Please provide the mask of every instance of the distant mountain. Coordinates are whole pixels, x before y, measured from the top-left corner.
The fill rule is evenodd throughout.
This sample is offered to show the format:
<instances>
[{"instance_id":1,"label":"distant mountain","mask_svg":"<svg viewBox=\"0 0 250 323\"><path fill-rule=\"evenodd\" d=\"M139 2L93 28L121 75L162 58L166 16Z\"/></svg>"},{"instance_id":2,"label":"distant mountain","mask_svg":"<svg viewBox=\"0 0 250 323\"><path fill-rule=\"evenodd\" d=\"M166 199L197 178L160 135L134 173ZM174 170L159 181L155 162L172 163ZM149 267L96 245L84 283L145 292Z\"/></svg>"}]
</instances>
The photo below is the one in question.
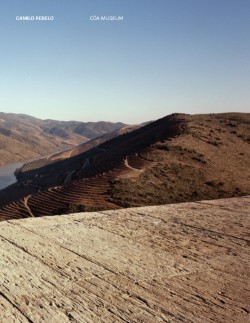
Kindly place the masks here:
<instances>
[{"instance_id":1,"label":"distant mountain","mask_svg":"<svg viewBox=\"0 0 250 323\"><path fill-rule=\"evenodd\" d=\"M131 131L125 132L109 140L100 143L96 142L86 150L83 144L78 151L73 149L74 153L72 157L62 156L55 161L48 159L48 165L36 165L24 167L18 174L18 183L0 192L0 219L5 219L71 213L87 210L116 209L122 207L142 206L230 197L250 194L250 114L230 113L223 114L197 115L173 114Z\"/></svg>"},{"instance_id":2,"label":"distant mountain","mask_svg":"<svg viewBox=\"0 0 250 323\"><path fill-rule=\"evenodd\" d=\"M124 126L124 124L120 122L116 123L100 121L101 122L87 122L69 121L43 120L22 114L4 113L0 112L0 165L3 164L26 160L36 158L54 153L60 150L76 146L108 132L116 130Z\"/></svg>"},{"instance_id":3,"label":"distant mountain","mask_svg":"<svg viewBox=\"0 0 250 323\"><path fill-rule=\"evenodd\" d=\"M65 160L72 157L79 155L98 146L103 143L112 139L120 135L124 135L125 134L141 127L143 125L126 125L121 128L104 134L77 146L55 153L48 157L40 158L39 160L35 160L24 164L20 170L21 174L31 170L35 171L36 169L50 164L51 165L56 162L61 160Z\"/></svg>"}]
</instances>

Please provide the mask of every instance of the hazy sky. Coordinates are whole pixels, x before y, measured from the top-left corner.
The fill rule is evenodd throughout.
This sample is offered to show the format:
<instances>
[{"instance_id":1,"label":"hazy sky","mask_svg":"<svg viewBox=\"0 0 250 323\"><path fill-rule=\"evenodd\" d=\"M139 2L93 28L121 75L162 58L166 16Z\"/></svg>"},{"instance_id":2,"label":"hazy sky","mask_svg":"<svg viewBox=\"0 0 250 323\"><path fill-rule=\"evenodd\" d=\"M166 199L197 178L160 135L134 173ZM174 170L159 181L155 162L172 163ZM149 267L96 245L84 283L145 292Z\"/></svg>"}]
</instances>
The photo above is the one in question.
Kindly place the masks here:
<instances>
[{"instance_id":1,"label":"hazy sky","mask_svg":"<svg viewBox=\"0 0 250 323\"><path fill-rule=\"evenodd\" d=\"M174 112L201 113L232 111L250 112L250 0L244 0L10 0L1 0L0 5L0 112L24 113L45 119L93 121L104 120L134 123L155 119ZM44 16L54 16L54 21L17 21L16 16ZM123 21L94 21L89 19L93 16L123 16Z\"/></svg>"}]
</instances>

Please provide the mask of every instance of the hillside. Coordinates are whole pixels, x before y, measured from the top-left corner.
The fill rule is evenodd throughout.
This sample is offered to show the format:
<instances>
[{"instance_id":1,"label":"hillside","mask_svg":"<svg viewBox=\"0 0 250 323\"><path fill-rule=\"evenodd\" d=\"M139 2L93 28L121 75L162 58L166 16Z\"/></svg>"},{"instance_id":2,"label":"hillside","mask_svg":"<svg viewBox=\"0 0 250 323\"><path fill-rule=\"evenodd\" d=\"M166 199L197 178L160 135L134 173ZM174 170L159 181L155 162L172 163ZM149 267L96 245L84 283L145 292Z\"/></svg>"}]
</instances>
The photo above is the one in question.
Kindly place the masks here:
<instances>
[{"instance_id":1,"label":"hillside","mask_svg":"<svg viewBox=\"0 0 250 323\"><path fill-rule=\"evenodd\" d=\"M67 122L52 120L42 120L27 115L4 113L0 112L0 165L36 158L54 153L60 150L78 145L108 132L116 130L124 126L122 123L100 122L88 122L88 123L72 121Z\"/></svg>"},{"instance_id":2,"label":"hillside","mask_svg":"<svg viewBox=\"0 0 250 323\"><path fill-rule=\"evenodd\" d=\"M31 161L27 163L25 163L19 171L21 173L26 173L27 171L34 170L36 171L37 169L56 162L59 161L65 160L72 157L80 155L85 152L99 146L101 144L118 136L132 131L141 127L141 125L126 125L116 130L108 132L104 134L93 139L71 148L55 153L48 157L41 158L38 160Z\"/></svg>"},{"instance_id":3,"label":"hillside","mask_svg":"<svg viewBox=\"0 0 250 323\"><path fill-rule=\"evenodd\" d=\"M37 322L84 323L112 322L149 323L163 322L180 323L249 323L249 274L249 237L248 233L250 206L250 196L238 198L196 202L88 213L83 213L60 216L7 221L0 223L0 282L1 286L0 301L0 322Z\"/></svg>"},{"instance_id":4,"label":"hillside","mask_svg":"<svg viewBox=\"0 0 250 323\"><path fill-rule=\"evenodd\" d=\"M0 212L1 219L59 214L79 211L108 209L124 207L151 205L238 196L250 194L250 114L230 113L210 115L193 115L176 114L165 117L133 131L119 136L75 156L38 169L28 170L17 175L20 183L0 192L0 198L2 205Z\"/></svg>"}]
</instances>

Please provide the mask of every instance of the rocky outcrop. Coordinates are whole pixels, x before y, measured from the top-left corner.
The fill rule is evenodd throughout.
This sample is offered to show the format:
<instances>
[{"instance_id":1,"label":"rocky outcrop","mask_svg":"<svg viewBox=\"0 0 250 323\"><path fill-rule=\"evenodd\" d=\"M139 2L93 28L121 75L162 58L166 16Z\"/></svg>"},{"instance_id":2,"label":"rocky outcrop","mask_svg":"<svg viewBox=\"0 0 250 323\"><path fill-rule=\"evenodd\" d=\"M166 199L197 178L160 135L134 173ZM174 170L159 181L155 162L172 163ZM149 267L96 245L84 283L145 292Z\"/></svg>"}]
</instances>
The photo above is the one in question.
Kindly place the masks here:
<instances>
[{"instance_id":1,"label":"rocky outcrop","mask_svg":"<svg viewBox=\"0 0 250 323\"><path fill-rule=\"evenodd\" d=\"M237 198L107 211L7 221L0 223L0 322L7 322L172 322L247 322L249 318L249 238L248 231L250 208L250 197Z\"/></svg>"}]
</instances>

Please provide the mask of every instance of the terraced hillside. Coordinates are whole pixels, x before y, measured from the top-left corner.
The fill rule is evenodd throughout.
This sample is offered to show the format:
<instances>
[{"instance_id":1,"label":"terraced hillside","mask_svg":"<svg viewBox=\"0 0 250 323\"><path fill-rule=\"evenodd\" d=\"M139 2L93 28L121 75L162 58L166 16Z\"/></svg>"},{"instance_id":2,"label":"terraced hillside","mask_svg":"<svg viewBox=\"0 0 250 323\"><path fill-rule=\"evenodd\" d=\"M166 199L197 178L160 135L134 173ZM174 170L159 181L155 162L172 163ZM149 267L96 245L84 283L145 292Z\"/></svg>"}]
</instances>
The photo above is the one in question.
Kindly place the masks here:
<instances>
[{"instance_id":1,"label":"terraced hillside","mask_svg":"<svg viewBox=\"0 0 250 323\"><path fill-rule=\"evenodd\" d=\"M20 175L19 183L10 190L3 191L0 195L1 202L0 217L3 220L14 218L60 214L81 211L110 209L124 207L151 205L238 196L250 194L250 114L227 114L190 116L190 115L175 114L158 120L131 132L117 137L100 145L66 160L56 162L40 169L28 171Z\"/></svg>"}]
</instances>

